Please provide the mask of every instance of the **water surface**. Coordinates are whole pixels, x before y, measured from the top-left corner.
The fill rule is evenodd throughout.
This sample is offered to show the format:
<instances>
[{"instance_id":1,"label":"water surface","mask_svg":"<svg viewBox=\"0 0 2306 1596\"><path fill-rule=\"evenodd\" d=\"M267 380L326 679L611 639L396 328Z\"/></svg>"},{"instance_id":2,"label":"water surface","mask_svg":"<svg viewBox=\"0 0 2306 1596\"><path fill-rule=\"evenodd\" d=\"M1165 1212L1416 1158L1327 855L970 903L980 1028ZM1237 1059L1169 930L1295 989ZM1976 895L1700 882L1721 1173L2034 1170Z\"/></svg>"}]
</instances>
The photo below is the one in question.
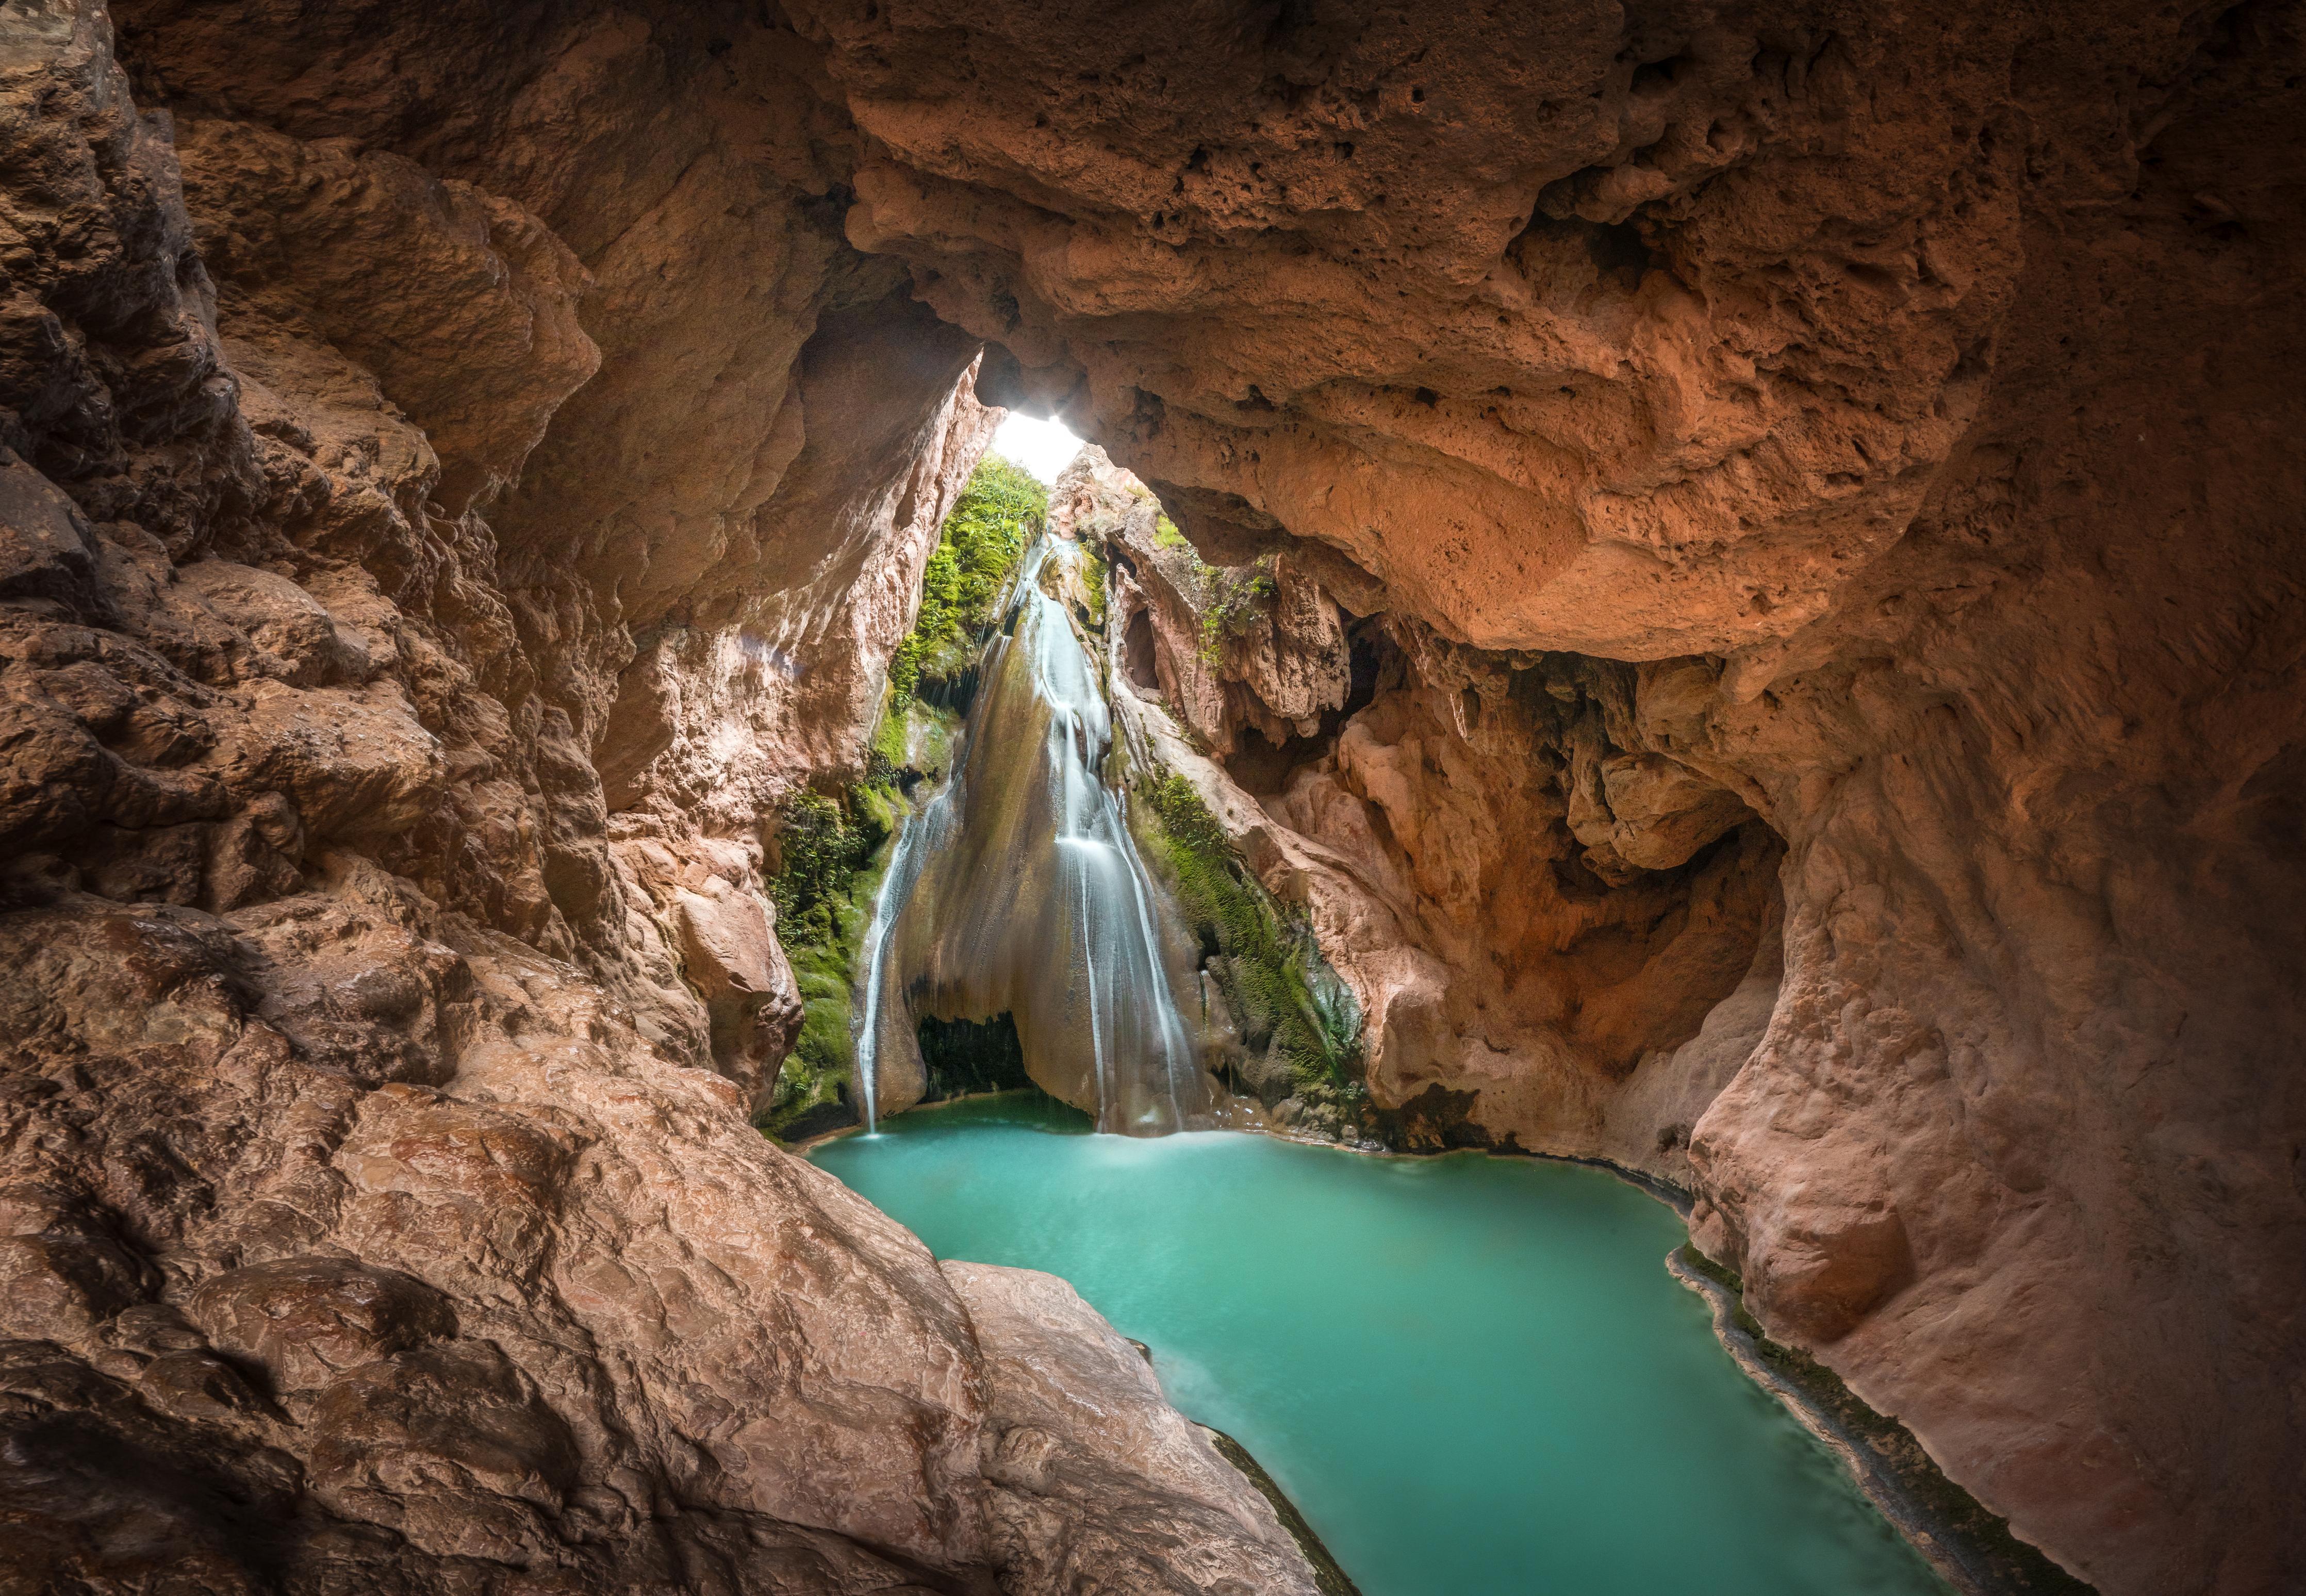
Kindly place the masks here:
<instances>
[{"instance_id":1,"label":"water surface","mask_svg":"<svg viewBox=\"0 0 2306 1596\"><path fill-rule=\"evenodd\" d=\"M1661 1260L1686 1234L1670 1211L1603 1172L1466 1154L1435 1159L1370 1158L1248 1135L1206 1131L1153 1139L1086 1135L1087 1118L1046 1100L1015 1095L919 1111L816 1151L816 1161L917 1232L939 1257L1040 1268L1065 1276L1123 1333L1150 1344L1164 1387L1182 1412L1238 1437L1287 1490L1367 1596L1943 1596L1946 1588L1871 1509L1832 1459L1735 1368L1712 1337L1704 1303L1669 1277Z\"/></svg>"}]
</instances>

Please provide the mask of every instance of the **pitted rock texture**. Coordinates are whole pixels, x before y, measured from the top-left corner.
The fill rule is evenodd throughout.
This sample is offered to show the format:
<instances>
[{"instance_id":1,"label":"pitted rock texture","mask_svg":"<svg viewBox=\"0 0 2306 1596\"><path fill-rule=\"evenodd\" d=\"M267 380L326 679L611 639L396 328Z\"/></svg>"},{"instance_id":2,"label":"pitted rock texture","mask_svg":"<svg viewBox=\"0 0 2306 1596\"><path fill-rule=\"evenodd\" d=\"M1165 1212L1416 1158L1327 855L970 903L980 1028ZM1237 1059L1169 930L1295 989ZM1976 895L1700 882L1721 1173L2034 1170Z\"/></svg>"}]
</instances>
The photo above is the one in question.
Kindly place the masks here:
<instances>
[{"instance_id":1,"label":"pitted rock texture","mask_svg":"<svg viewBox=\"0 0 2306 1596\"><path fill-rule=\"evenodd\" d=\"M1094 449L1057 486L1076 485L1070 530L1102 541L1115 575L1108 667L1119 719L1152 768L1184 774L1275 896L1306 911L1326 955L1361 997L1368 1084L1399 1146L1501 1145L1608 1158L1687 1182L1689 1129L1751 1050L1773 995L1778 957L1777 840L1737 795L1672 758L1645 751L1631 713L1634 671L1563 655L1521 668L1441 641L1406 618L1354 619L1285 551L1247 569L1210 568L1159 522L1149 494Z\"/></svg>"},{"instance_id":2,"label":"pitted rock texture","mask_svg":"<svg viewBox=\"0 0 2306 1596\"><path fill-rule=\"evenodd\" d=\"M2028 1536L2113 1593L2253 1592L2302 1583L2302 589L2297 7L1959 6L1922 15L1809 0L1479 12L833 0L776 8L122 2L135 98L90 4L38 0L2 30L0 859L47 948L7 987L26 1015L94 970L194 970L157 1040L96 1004L88 1039L12 1044L13 1279L55 1328L5 1360L36 1435L17 1502L56 1558L104 1557L115 1454L161 1481L183 1566L222 1589L240 1556L303 1557L266 1526L320 1511L268 1402L173 1304L210 1273L312 1255L407 1274L451 1300L458 1336L393 1351L432 1407L369 1418L380 1458L329 1460L332 1514L439 1474L433 1413L487 1415L491 1512L406 1507L297 1542L346 1560L531 1555L554 1498L739 1566L752 1522L668 1421L629 1432L653 1461L600 1500L564 1388L426 1271L387 1247L380 1215L514 1280L551 1263L521 1216L585 1156L551 1106L491 1106L528 1132L434 1126L431 1094L480 1114L476 956L547 972L604 1016L514 1038L608 1050L600 1075L708 1064L754 1092L789 1035L790 994L733 905L758 893L778 797L853 758L936 519L1001 402L1055 404L1154 487L1209 560L1273 559L1275 624L1197 676L1195 626L1140 562L1121 671L1218 756L1201 774L1277 891L1306 904L1371 1013L1373 1091L1431 1134L1613 1155L1689 1182L1705 1248L1738 1267L1771 1332L1811 1348ZM219 1129L122 1049L208 1048L219 1092L257 1067L218 1039L260 1024L285 1058L375 1106L301 1110L259 1196L233 1184ZM389 1169L433 1143L496 1150L434 1160L446 1195L391 1194ZM920 1499L873 1498L875 1547L922 1545ZM671 1132L638 1111L610 1139L637 1158ZM875 1556L808 1528L793 1558ZM282 1225L269 1258L209 1241Z\"/></svg>"},{"instance_id":3,"label":"pitted rock texture","mask_svg":"<svg viewBox=\"0 0 2306 1596\"><path fill-rule=\"evenodd\" d=\"M1148 1455L1115 1467L1097 1434L1048 1429L1091 1475L1047 1470L1038 1504L999 1464L1000 1348L916 1239L748 1124L800 1018L763 883L781 794L855 764L938 524L997 418L969 394L976 341L940 322L834 237L816 192L699 159L722 132L680 50L611 13L565 15L495 56L452 21L402 39L391 94L440 72L491 115L492 168L377 136L398 114L436 136L456 123L346 94L312 126L224 97L152 115L134 103L98 5L12 6L0 27L0 1583L27 1590L1047 1592L1081 1538L1128 1549L1146 1524L1190 1544L1183 1590L1268 1588L1295 1554L1174 1487L1207 1452L1128 1369L1111 1394L1141 1413ZM1100 1347L1112 1333L1076 1302L1063 1329ZM553 104L598 112L588 147ZM292 47L266 28L230 49Z\"/></svg>"},{"instance_id":4,"label":"pitted rock texture","mask_svg":"<svg viewBox=\"0 0 2306 1596\"><path fill-rule=\"evenodd\" d=\"M1298 564L1371 652L1367 702L1268 756L1249 659L1197 672L1195 627L1140 563L1143 631L1120 633L1120 676L1163 695L1239 789L1238 828L1268 883L1308 906L1371 1014L1372 1091L1441 1134L1618 1157L1690 1182L1706 1248L1739 1268L1771 1332L1814 1350L2028 1537L2110 1592L2251 1592L2300 1583L2301 1359L2302 1097L2298 748L2306 737L2298 419L2301 55L2296 7L1964 9L1920 21L1832 4L1434 15L1321 5L1210 20L1183 6L1053 19L1041 8L866 4L812 6L806 21L870 145L849 236L911 262L920 294L989 340L986 389L1056 406L1152 487L1210 561ZM1667 970L1707 912L1722 926L1699 973ZM1691 880L1753 848L1743 898Z\"/></svg>"},{"instance_id":5,"label":"pitted rock texture","mask_svg":"<svg viewBox=\"0 0 2306 1596\"><path fill-rule=\"evenodd\" d=\"M10 1575L36 1587L130 1588L167 1569L204 1588L695 1588L805 1592L978 1589L1059 1591L1085 1556L1154 1564L1182 1544L1191 1572L1122 1589L1311 1589L1294 1550L1239 1502L1261 1502L1167 1406L1125 1344L1056 1282L1063 1301L1020 1328L996 1269L951 1283L917 1241L830 1177L768 1147L746 1123L729 1080L663 1060L579 971L434 909L371 865L330 858L324 888L227 916L69 896L0 920L0 952L20 972L0 1017L13 1067L1 1121L13 1182L1 1195L0 1414L9 1442L0 1489ZM263 1017L255 983L292 961L358 949L363 974L334 983L349 1012L389 985L442 1009L446 1030L379 1080L358 1079ZM1019 1472L1017 1427L1030 1422L1038 1469ZM1055 1361L1063 1377L1045 1395L1030 1371ZM1135 1414L1126 1447L1100 1414Z\"/></svg>"}]
</instances>

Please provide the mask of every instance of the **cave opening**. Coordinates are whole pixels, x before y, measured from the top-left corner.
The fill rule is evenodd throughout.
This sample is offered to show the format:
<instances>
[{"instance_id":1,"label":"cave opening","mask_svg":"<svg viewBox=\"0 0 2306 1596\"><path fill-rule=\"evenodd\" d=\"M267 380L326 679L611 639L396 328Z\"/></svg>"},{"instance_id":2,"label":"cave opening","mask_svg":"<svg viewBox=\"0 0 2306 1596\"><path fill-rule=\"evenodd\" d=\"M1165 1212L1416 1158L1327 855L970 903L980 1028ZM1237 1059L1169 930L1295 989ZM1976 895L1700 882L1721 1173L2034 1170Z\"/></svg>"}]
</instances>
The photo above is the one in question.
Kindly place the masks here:
<instances>
[{"instance_id":1,"label":"cave opening","mask_svg":"<svg viewBox=\"0 0 2306 1596\"><path fill-rule=\"evenodd\" d=\"M1028 1073L1013 1014L1004 1011L984 1021L944 1020L933 1015L923 1015L916 1028L927 1079L922 1102L931 1102L985 1093L1040 1089Z\"/></svg>"},{"instance_id":2,"label":"cave opening","mask_svg":"<svg viewBox=\"0 0 2306 1596\"><path fill-rule=\"evenodd\" d=\"M1292 4L1216 25L1173 1L1102 12L868 3L414 8L392 0L57 0L9 9L0 76L0 943L12 1026L0 1339L40 1347L80 1433L241 1487L287 1456L346 1535L259 1548L269 1578L431 1592L449 1565L533 1566L603 1592L661 1578L663 1547L707 1548L742 1587L822 1553L870 1583L1030 1584L1084 1524L1150 1523L1164 1480L1220 1480L1190 1430L1147 1472L1074 1424L1018 1471L978 1443L1030 1405L1019 1383L1114 1344L1062 1290L929 1255L783 1153L895 1107L1046 1073L1048 1103L1140 1100L1134 1128L1263 1131L1067 1149L1064 1182L1006 1189L1022 1213L1139 1217L1099 1169L1237 1158L1213 1222L1191 1181L1153 1182L1226 1277L1167 1275L1180 1298L1321 1261L1303 1315L1258 1337L1273 1391L1418 1359L1349 1344L1357 1292L1416 1277L1418 1245L1244 1172L1267 1155L1510 1204L1489 1164L1379 1165L1379 1153L1488 1149L1612 1163L1689 1209L1678 1271L1764 1380L1800 1383L1886 1458L1929 1455L2061 1560L2123 1596L2294 1584L2297 1351L2255 1328L2298 1319L2299 1153L2300 637L2301 31L2281 5L2022 24L1965 0L1918 30L1884 14L1384 15ZM1772 1568L1737 1518L1652 1497L1664 1465L1618 1493L1651 1506L1585 1579L1600 1589L1654 1549ZM140 1511L107 1490L38 1503L0 1562L109 1588L83 1550ZM1087 1259L1182 1404L1235 1372ZM1328 1452L1380 1471L1416 1415L1331 1379ZM1293 1589L1249 1541L1226 1484L1193 1545L1244 1589ZM1987 1587L2069 1588L1945 1488ZM932 955L881 913L916 866L970 926ZM849 1393L797 1461L776 1370ZM164 1514L196 1549L245 1538L201 1487ZM1029 1474L1049 1485L1016 1543L970 1539ZM1044 533L1054 548L1021 606L987 596ZM1042 702L980 737L1028 652ZM1856 1387L1910 1418L1913 1437L1841 1402ZM907 977L885 1016L867 979L888 955ZM1346 1488L1312 1518L1382 1520Z\"/></svg>"}]
</instances>

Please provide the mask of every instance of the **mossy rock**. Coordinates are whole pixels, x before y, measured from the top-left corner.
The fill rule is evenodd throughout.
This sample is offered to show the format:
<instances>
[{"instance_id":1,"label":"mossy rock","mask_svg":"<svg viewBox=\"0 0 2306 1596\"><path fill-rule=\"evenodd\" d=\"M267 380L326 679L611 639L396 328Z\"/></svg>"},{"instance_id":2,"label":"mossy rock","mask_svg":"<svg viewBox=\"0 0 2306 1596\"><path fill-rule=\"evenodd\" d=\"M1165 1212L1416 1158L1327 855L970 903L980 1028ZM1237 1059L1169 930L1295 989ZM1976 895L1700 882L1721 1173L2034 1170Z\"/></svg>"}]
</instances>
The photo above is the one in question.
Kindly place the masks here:
<instances>
[{"instance_id":1,"label":"mossy rock","mask_svg":"<svg viewBox=\"0 0 2306 1596\"><path fill-rule=\"evenodd\" d=\"M892 656L889 689L899 704L910 700L923 679L949 678L965 669L1024 550L1046 522L1046 488L1023 466L994 454L984 457L944 522L924 571L921 604L915 627Z\"/></svg>"},{"instance_id":2,"label":"mossy rock","mask_svg":"<svg viewBox=\"0 0 2306 1596\"><path fill-rule=\"evenodd\" d=\"M1186 779L1174 772L1149 775L1131 809L1146 856L1170 885L1251 1050L1276 1050L1288 1061L1294 1094L1317 1091L1344 1116L1358 1120L1362 1103L1361 1016L1352 993L1322 958L1308 924L1284 910L1250 874L1223 828Z\"/></svg>"}]
</instances>

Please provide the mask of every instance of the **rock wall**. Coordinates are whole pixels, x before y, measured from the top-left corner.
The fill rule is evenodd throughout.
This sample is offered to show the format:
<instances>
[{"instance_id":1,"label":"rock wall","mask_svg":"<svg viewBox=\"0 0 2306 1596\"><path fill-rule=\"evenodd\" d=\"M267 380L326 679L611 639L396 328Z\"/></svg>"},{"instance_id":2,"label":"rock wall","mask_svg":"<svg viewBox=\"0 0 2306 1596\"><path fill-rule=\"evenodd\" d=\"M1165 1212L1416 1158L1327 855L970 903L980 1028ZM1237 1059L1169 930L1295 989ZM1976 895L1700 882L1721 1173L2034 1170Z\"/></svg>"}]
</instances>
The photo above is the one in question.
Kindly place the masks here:
<instances>
[{"instance_id":1,"label":"rock wall","mask_svg":"<svg viewBox=\"0 0 2306 1596\"><path fill-rule=\"evenodd\" d=\"M101 6L13 6L0 27L0 1559L23 1589L855 1592L1065 1589L1081 1559L1196 1554L1139 1589L1312 1591L1311 1575L1260 1497L1161 1402L1141 1364L1071 1294L1005 1270L948 1276L913 1237L748 1125L799 1014L761 883L783 792L856 763L937 525L995 421L967 382L978 349L840 241L802 131L739 92L705 18L693 37L603 6L508 19L140 10L146 76L133 97ZM787 162L776 176L730 138L747 122ZM745 44L772 71L790 37L753 21ZM1083 1414L1129 1412L1128 1447Z\"/></svg>"},{"instance_id":2,"label":"rock wall","mask_svg":"<svg viewBox=\"0 0 2306 1596\"><path fill-rule=\"evenodd\" d=\"M459 1558L769 1583L772 1555L982 1567L967 1309L924 1260L740 1131L795 1015L759 887L777 796L852 756L938 514L984 440L986 399L1059 408L1154 487L1207 560L1265 569L1273 591L1211 669L1149 549L1116 638L1215 756L1200 773L1274 889L1307 905L1370 1012L1373 1091L1422 1133L1611 1155L1690 1182L1706 1249L1736 1266L1771 1333L1813 1350L2025 1534L2111 1592L2251 1592L2300 1583L2302 1131L2301 750L2299 13L2294 5L1953 7L1920 17L1818 0L1429 14L1346 4L1225 10L851 0L645 11L590 0L503 9L123 0L133 100L92 6L47 0L8 13L0 354L8 921L10 1260L23 1515L59 1570L114 1555L75 1502L149 1501L222 1585L235 1513L302 1523L265 1568L447 1569ZM741 1428L774 1401L821 1425L841 1469L797 1479ZM346 1350L310 1366L239 1326L308 1298ZM655 1321L773 1373L730 1397L647 1339ZM312 1453L300 1395L359 1418L357 1455ZM397 1358L432 1397L389 1413L364 1367ZM772 1278L864 1304L815 1319L746 1281ZM618 1248L670 1260L602 1286L575 1274ZM722 1251L787 1223L767 1277ZM734 1283L721 1305L682 1294L699 1255ZM696 1208L649 1170L721 1169ZM283 1454L335 1494L295 1496Z\"/></svg>"},{"instance_id":3,"label":"rock wall","mask_svg":"<svg viewBox=\"0 0 2306 1596\"><path fill-rule=\"evenodd\" d=\"M1288 551L1249 568L1209 568L1159 519L1151 494L1092 449L1077 469L1089 495L1075 516L1084 533L1103 537L1115 571L1113 689L1155 769L1185 775L1271 893L1305 914L1328 961L1349 978L1362 1007L1363 1068L1387 1136L1397 1147L1489 1146L1605 1158L1686 1185L1691 1127L1760 1039L1780 974L1779 841L1738 796L1649 746L1635 717L1635 672L1571 654L1507 660L1449 644L1408 617L1350 618Z\"/></svg>"},{"instance_id":4,"label":"rock wall","mask_svg":"<svg viewBox=\"0 0 2306 1596\"><path fill-rule=\"evenodd\" d=\"M1061 410L1153 487L1208 559L1312 585L1341 612L1351 713L1264 699L1250 660L1197 673L1191 627L1146 573L1140 672L1217 755L1267 881L1310 906L1371 1013L1374 1090L1467 1135L1619 1156L1691 1182L1704 1247L1739 1269L1771 1333L1814 1350L2028 1537L2110 1592L2258 1592L2299 1582L2301 1237L2300 959L2301 479L2297 465L2300 51L2296 7L1956 9L1919 19L1826 4L1427 15L1342 4L1226 14L1157 4L1095 18L1026 7L831 4L794 10L868 141L849 236L910 262L920 295L988 340L986 390Z\"/></svg>"}]
</instances>

